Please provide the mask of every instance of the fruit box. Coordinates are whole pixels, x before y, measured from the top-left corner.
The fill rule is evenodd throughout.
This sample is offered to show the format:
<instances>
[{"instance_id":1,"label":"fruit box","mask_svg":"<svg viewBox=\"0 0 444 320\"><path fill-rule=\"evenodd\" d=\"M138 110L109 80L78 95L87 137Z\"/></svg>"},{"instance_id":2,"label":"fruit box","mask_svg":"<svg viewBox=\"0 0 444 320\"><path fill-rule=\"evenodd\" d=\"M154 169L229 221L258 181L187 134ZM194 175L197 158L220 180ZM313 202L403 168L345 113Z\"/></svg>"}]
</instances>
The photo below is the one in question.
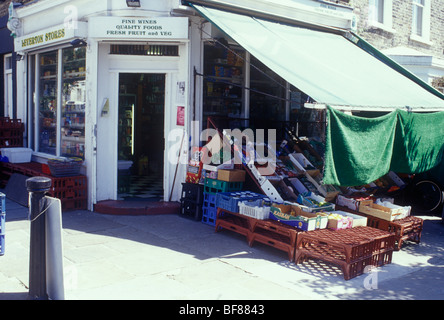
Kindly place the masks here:
<instances>
[{"instance_id":1,"label":"fruit box","mask_svg":"<svg viewBox=\"0 0 444 320\"><path fill-rule=\"evenodd\" d=\"M334 212L339 212L341 215L352 218L352 228L362 226L367 226L367 217L361 216L362 215L353 214L348 212L340 211L336 211Z\"/></svg>"},{"instance_id":2,"label":"fruit box","mask_svg":"<svg viewBox=\"0 0 444 320\"><path fill-rule=\"evenodd\" d=\"M346 229L351 228L353 224L353 218L345 215L345 212L341 211L332 211L334 212L330 212L330 214L328 217L328 223L327 228L335 230Z\"/></svg>"},{"instance_id":3,"label":"fruit box","mask_svg":"<svg viewBox=\"0 0 444 320\"><path fill-rule=\"evenodd\" d=\"M346 207L350 209L355 211L359 211L359 207L361 203L365 205L370 205L374 201L370 199L363 199L365 198L359 199L344 196L340 194L338 194L336 200L336 204L340 206Z\"/></svg>"},{"instance_id":4,"label":"fruit box","mask_svg":"<svg viewBox=\"0 0 444 320\"><path fill-rule=\"evenodd\" d=\"M324 200L326 199L316 194L314 194L310 192L311 193L303 194L299 194L297 200L297 205L302 208L303 211L310 212L328 211L332 211L335 209L335 205ZM314 203L318 203L322 205L315 205ZM313 201L313 204L309 203Z\"/></svg>"},{"instance_id":5,"label":"fruit box","mask_svg":"<svg viewBox=\"0 0 444 320\"><path fill-rule=\"evenodd\" d=\"M372 203L370 204L360 204L359 208L359 212L361 212L381 219L389 221L393 221L397 219L403 218L404 208L390 208L376 204L377 203Z\"/></svg>"},{"instance_id":6,"label":"fruit box","mask_svg":"<svg viewBox=\"0 0 444 320\"><path fill-rule=\"evenodd\" d=\"M321 229L326 227L328 218L326 214L318 212L319 213L304 212L299 206L286 204L280 205L273 204L270 209L270 219L276 220L285 224L295 227L304 231L311 231L317 229ZM288 207L291 207L289 212Z\"/></svg>"}]
</instances>

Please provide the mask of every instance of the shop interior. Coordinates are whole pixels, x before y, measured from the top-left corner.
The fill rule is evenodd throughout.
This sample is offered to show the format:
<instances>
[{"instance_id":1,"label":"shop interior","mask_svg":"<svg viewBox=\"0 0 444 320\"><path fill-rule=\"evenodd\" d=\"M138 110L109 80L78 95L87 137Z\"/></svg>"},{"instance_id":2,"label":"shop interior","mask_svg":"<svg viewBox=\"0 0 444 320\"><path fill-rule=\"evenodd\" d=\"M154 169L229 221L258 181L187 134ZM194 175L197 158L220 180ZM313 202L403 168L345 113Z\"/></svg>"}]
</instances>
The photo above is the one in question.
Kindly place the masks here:
<instances>
[{"instance_id":1,"label":"shop interior","mask_svg":"<svg viewBox=\"0 0 444 320\"><path fill-rule=\"evenodd\" d=\"M165 74L127 73L120 73L119 78L119 104L118 127L118 199L123 200L149 200L158 201L163 200L164 130L165 90Z\"/></svg>"},{"instance_id":2,"label":"shop interior","mask_svg":"<svg viewBox=\"0 0 444 320\"><path fill-rule=\"evenodd\" d=\"M276 130L276 143L294 138L303 137L308 137L320 146L322 146L325 133L325 112L321 110L312 110L304 108L304 103L312 102L311 98L297 88L287 82L227 36L224 34L219 37L206 41L204 48L204 73L199 75L203 78L203 127L225 129L252 129L255 133L257 128L265 130L265 135L269 129ZM318 150L322 154L323 150Z\"/></svg>"}]
</instances>

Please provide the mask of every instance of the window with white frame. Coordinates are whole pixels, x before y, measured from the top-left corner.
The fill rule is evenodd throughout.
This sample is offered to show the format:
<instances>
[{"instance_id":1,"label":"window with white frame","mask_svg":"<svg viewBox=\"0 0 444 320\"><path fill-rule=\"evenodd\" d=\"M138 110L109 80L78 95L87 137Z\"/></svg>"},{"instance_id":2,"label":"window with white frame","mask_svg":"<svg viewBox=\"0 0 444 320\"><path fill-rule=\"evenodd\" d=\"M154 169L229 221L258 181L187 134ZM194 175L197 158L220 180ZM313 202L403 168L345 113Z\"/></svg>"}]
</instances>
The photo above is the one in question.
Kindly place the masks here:
<instances>
[{"instance_id":1,"label":"window with white frame","mask_svg":"<svg viewBox=\"0 0 444 320\"><path fill-rule=\"evenodd\" d=\"M395 32L392 28L392 14L393 0L369 0L369 8L368 21L369 27L382 29L389 32Z\"/></svg>"},{"instance_id":2,"label":"window with white frame","mask_svg":"<svg viewBox=\"0 0 444 320\"><path fill-rule=\"evenodd\" d=\"M421 36L423 35L423 30L424 10L425 0L413 0L413 28L412 33L416 35Z\"/></svg>"},{"instance_id":3,"label":"window with white frame","mask_svg":"<svg viewBox=\"0 0 444 320\"><path fill-rule=\"evenodd\" d=\"M12 82L13 84L12 77L12 56L13 55L9 54L4 56L4 111L4 115L11 118L13 117L13 95Z\"/></svg>"},{"instance_id":4,"label":"window with white frame","mask_svg":"<svg viewBox=\"0 0 444 320\"><path fill-rule=\"evenodd\" d=\"M430 36L430 17L431 11L430 4L430 0L412 0L412 30L411 39L417 41L424 42L422 43L430 44L429 40Z\"/></svg>"},{"instance_id":5,"label":"window with white frame","mask_svg":"<svg viewBox=\"0 0 444 320\"><path fill-rule=\"evenodd\" d=\"M35 54L31 57L35 62L30 64L31 77L35 80L30 93L35 98L33 104L33 113L34 125L30 134L34 134L34 151L52 156L73 157L84 158L85 140L85 114L86 92L86 47L65 47Z\"/></svg>"}]
</instances>

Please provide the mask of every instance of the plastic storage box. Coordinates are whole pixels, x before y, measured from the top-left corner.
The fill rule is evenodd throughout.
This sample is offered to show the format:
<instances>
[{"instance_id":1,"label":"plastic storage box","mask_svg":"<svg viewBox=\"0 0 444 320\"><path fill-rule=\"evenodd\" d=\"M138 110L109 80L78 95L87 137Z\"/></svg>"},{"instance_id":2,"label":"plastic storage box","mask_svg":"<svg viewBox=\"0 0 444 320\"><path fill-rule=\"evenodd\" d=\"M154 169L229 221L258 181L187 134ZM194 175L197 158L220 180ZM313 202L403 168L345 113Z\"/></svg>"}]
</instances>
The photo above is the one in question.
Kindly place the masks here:
<instances>
[{"instance_id":1,"label":"plastic storage box","mask_svg":"<svg viewBox=\"0 0 444 320\"><path fill-rule=\"evenodd\" d=\"M10 163L26 163L31 162L32 153L32 149L28 148L22 148L18 147L20 148L2 148L1 150L2 156L7 157Z\"/></svg>"}]
</instances>

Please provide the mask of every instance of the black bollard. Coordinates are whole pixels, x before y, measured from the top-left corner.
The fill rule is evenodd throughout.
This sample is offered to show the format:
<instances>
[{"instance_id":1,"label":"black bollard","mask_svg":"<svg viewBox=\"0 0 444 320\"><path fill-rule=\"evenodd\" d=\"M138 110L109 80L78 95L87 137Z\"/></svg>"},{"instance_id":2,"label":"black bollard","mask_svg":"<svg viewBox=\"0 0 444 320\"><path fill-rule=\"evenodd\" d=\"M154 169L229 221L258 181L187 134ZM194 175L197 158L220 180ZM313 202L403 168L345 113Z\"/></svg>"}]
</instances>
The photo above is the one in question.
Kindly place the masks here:
<instances>
[{"instance_id":1,"label":"black bollard","mask_svg":"<svg viewBox=\"0 0 444 320\"><path fill-rule=\"evenodd\" d=\"M51 188L51 179L44 177L34 177L26 180L26 185L27 189L30 194L29 202L31 226L30 241L30 253L29 276L29 299L36 300L48 300L48 297L46 285L46 234L45 215L44 211L45 207L45 193Z\"/></svg>"}]
</instances>

